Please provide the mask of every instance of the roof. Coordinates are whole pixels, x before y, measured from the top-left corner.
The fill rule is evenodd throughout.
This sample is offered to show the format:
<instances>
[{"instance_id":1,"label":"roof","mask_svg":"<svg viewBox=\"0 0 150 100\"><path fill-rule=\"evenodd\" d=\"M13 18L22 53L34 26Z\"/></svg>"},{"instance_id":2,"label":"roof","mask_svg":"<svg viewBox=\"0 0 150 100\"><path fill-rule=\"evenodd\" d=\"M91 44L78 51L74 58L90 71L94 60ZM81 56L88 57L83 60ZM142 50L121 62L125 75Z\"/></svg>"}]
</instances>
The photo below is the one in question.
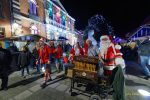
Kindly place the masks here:
<instances>
[{"instance_id":1,"label":"roof","mask_svg":"<svg viewBox=\"0 0 150 100\"><path fill-rule=\"evenodd\" d=\"M134 33L130 35L129 39L130 38L140 38L150 36L150 25L148 24L146 24L141 26L135 31L134 32Z\"/></svg>"},{"instance_id":2,"label":"roof","mask_svg":"<svg viewBox=\"0 0 150 100\"><path fill-rule=\"evenodd\" d=\"M66 9L65 9L59 0L50 0L59 7L65 12L67 13Z\"/></svg>"},{"instance_id":3,"label":"roof","mask_svg":"<svg viewBox=\"0 0 150 100\"><path fill-rule=\"evenodd\" d=\"M128 38L135 34L141 27L146 27L144 26L149 27L150 27L150 14L149 16L145 18L146 19L142 22L141 26L126 34L127 39Z\"/></svg>"}]
</instances>

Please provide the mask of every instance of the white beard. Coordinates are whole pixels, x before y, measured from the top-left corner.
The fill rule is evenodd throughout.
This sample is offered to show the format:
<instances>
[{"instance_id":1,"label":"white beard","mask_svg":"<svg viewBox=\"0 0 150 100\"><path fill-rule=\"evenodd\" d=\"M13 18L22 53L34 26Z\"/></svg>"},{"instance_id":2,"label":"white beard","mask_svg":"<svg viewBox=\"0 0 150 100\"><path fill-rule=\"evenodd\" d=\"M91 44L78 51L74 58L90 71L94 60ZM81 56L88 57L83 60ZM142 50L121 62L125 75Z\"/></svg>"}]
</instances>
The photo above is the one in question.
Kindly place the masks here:
<instances>
[{"instance_id":1,"label":"white beard","mask_svg":"<svg viewBox=\"0 0 150 100\"><path fill-rule=\"evenodd\" d=\"M106 54L108 49L109 48L111 43L110 40L108 41L104 41L106 42L101 41L100 44L100 53L102 58L104 58L104 54Z\"/></svg>"}]
</instances>

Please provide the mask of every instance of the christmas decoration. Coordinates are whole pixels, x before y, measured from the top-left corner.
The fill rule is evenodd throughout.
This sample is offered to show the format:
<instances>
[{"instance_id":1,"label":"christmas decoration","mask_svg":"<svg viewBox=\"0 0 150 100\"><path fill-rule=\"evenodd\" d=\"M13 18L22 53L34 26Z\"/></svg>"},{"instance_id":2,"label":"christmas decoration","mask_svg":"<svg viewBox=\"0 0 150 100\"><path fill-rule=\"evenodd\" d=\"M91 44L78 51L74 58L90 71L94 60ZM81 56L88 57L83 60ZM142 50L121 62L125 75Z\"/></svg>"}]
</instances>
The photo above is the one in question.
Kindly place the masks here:
<instances>
[{"instance_id":1,"label":"christmas decoration","mask_svg":"<svg viewBox=\"0 0 150 100\"><path fill-rule=\"evenodd\" d=\"M49 16L52 20L53 16L53 6L51 2L49 4Z\"/></svg>"},{"instance_id":2,"label":"christmas decoration","mask_svg":"<svg viewBox=\"0 0 150 100\"><path fill-rule=\"evenodd\" d=\"M94 30L94 32L93 36L98 43L100 40L101 39L99 39L102 34L113 35L114 35L113 30L113 29L108 23L105 18L101 15L96 15L92 17L88 20L88 25L85 30L84 37L84 39L87 39L88 37L88 32L92 30Z\"/></svg>"}]
</instances>

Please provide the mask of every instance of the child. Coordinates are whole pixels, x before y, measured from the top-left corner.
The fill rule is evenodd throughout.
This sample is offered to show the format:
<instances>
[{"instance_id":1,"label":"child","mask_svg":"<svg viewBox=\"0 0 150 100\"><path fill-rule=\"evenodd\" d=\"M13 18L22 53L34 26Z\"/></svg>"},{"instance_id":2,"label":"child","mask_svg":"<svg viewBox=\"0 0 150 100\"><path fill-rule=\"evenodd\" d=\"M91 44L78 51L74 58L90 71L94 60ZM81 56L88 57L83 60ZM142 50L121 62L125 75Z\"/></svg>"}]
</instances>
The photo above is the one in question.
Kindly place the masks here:
<instances>
[{"instance_id":1,"label":"child","mask_svg":"<svg viewBox=\"0 0 150 100\"><path fill-rule=\"evenodd\" d=\"M68 64L69 60L68 62L68 56L67 58L66 53L63 53L63 63L64 61L63 66L63 70L66 76L67 72L67 69L66 68Z\"/></svg>"},{"instance_id":2,"label":"child","mask_svg":"<svg viewBox=\"0 0 150 100\"><path fill-rule=\"evenodd\" d=\"M67 57L65 53L63 55L63 59L64 63L63 66L63 70L65 73L66 76L67 74L67 72L69 68L73 68L74 67L74 63L73 65L72 60L73 60L71 54L69 58ZM70 64L69 62L70 59Z\"/></svg>"},{"instance_id":3,"label":"child","mask_svg":"<svg viewBox=\"0 0 150 100\"><path fill-rule=\"evenodd\" d=\"M23 46L18 59L18 64L21 68L21 73L23 78L24 77L25 79L24 72L25 67L27 71L28 76L29 74L29 68L28 67L30 63L30 54L26 46Z\"/></svg>"}]
</instances>

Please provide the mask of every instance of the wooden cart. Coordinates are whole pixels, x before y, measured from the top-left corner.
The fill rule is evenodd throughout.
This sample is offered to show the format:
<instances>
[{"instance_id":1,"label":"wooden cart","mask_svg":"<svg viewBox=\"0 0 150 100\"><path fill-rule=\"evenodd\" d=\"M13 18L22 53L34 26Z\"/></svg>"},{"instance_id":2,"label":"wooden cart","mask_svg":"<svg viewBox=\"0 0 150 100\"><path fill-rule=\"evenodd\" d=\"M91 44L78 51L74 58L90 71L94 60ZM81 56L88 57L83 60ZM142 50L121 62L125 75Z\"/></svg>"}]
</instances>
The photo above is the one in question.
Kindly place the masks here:
<instances>
[{"instance_id":1,"label":"wooden cart","mask_svg":"<svg viewBox=\"0 0 150 100\"><path fill-rule=\"evenodd\" d=\"M107 85L108 82L107 79L101 78L99 81L98 74L98 65L99 61L98 57L94 57L80 56L75 56L74 58L74 62L73 62L75 66L72 70L71 73L72 71L71 78L71 86L70 91L72 96L73 90L77 90L84 94L84 93L89 94L90 94L91 98L97 98L95 99L98 100L102 100L99 98L101 98L104 92L105 89L104 89ZM88 87L93 88L89 91L88 92L87 88L90 88ZM78 88L78 87L82 87L83 88ZM100 94L101 96L99 96ZM90 99L92 100L94 99ZM97 99L98 98L100 99Z\"/></svg>"}]
</instances>

